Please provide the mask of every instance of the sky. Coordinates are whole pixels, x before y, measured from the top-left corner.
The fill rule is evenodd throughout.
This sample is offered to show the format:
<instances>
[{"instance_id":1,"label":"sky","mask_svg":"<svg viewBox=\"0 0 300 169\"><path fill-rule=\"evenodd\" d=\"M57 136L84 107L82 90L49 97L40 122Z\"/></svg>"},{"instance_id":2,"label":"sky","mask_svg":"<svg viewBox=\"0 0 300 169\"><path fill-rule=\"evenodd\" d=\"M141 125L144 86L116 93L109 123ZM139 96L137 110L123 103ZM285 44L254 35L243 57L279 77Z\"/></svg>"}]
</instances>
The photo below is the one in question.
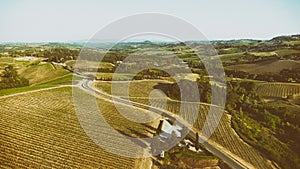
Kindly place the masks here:
<instances>
[{"instance_id":1,"label":"sky","mask_svg":"<svg viewBox=\"0 0 300 169\"><path fill-rule=\"evenodd\" d=\"M209 40L248 39L268 39L280 35L300 34L300 24L299 20L300 12L300 0L206 0L153 0L149 1L133 0L126 1L122 0L64 0L0 0L0 42L62 42L82 40L87 40L104 27L112 22L124 17L140 13L151 12L167 14L178 17L192 24L204 34Z\"/></svg>"}]
</instances>

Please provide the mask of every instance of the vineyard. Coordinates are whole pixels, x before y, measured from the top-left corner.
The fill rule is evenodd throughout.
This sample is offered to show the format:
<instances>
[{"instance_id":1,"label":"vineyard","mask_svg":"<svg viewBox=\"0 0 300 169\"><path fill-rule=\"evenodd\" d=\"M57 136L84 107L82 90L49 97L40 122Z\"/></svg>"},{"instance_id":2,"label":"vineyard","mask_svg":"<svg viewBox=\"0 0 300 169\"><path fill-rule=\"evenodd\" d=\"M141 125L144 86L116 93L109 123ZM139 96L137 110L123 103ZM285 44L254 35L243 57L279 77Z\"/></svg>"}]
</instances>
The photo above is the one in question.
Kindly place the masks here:
<instances>
[{"instance_id":1,"label":"vineyard","mask_svg":"<svg viewBox=\"0 0 300 169\"><path fill-rule=\"evenodd\" d=\"M210 138L210 140L218 144L237 156L242 159L246 161L256 167L261 169L270 168L269 162L256 150L243 141L232 128L230 120L228 114L223 114L223 115L218 126ZM167 103L159 98L150 98L150 103L148 97L150 92L157 83L154 81L142 82L142 86L145 88L140 88L139 86L141 82L134 82L136 81L130 83L129 97L131 101L145 104L149 105L151 103L152 106L168 110L169 111L178 115L180 111L180 102L169 99L167 99ZM194 120L192 115L198 110L199 110L198 116L193 126L200 131L203 127L208 113L210 109L210 104L187 103L183 103L186 104L182 106L183 110L181 116L184 120L189 122L193 122ZM105 85L97 85L97 87L106 92L110 93L110 82L105 82ZM117 95L124 96L123 94L119 94L117 91ZM132 90L137 88L137 91Z\"/></svg>"},{"instance_id":2,"label":"vineyard","mask_svg":"<svg viewBox=\"0 0 300 169\"><path fill-rule=\"evenodd\" d=\"M266 83L258 85L257 91L258 93L261 97L273 97L286 98L287 96L294 95L299 95L300 93L300 84L282 83Z\"/></svg>"},{"instance_id":3,"label":"vineyard","mask_svg":"<svg viewBox=\"0 0 300 169\"><path fill-rule=\"evenodd\" d=\"M230 122L228 114L223 114L223 115L218 126L210 138L210 140L218 144L237 156L251 164L257 168L266 169L271 167L268 161L256 150L252 147L247 144L242 140L239 137L232 128ZM193 121L193 117L192 114L197 110L197 106L199 106L199 110L198 117L196 121L193 126L200 131L204 124L208 113L210 108L210 106L206 104L190 103L184 103L182 116L181 117L187 121ZM168 100L166 108L164 105L162 101L158 99L155 102L155 98L152 102L152 106L160 108L165 109L176 114L179 114L180 108L180 102L172 100ZM148 99L134 98L130 100L146 104L148 103ZM216 123L215 121L211 123Z\"/></svg>"},{"instance_id":4,"label":"vineyard","mask_svg":"<svg viewBox=\"0 0 300 169\"><path fill-rule=\"evenodd\" d=\"M168 81L164 80L140 80L138 81L126 82L118 81L120 82L115 81L114 84L114 95L125 97L126 97L126 94L124 90L124 87L128 87L129 89L129 97L148 97L153 89L154 89L154 86L160 83L168 83ZM111 81L101 81L96 83L96 87L109 94L111 94L111 85L112 87Z\"/></svg>"},{"instance_id":5,"label":"vineyard","mask_svg":"<svg viewBox=\"0 0 300 169\"><path fill-rule=\"evenodd\" d=\"M122 157L108 152L95 144L85 133L79 123L74 110L74 106L72 102L71 88L61 88L9 97L4 98L0 98L0 152L0 166L10 168L125 168L140 168L141 161L131 158ZM145 125L132 122L122 116L117 112L112 103L103 100L99 100L99 107L103 108L102 113L103 115L113 127L126 134L131 135L150 135L153 128L151 124ZM102 137L105 139L110 138L109 144L115 145L113 149L122 149L118 143L118 139L108 133ZM103 134L107 128L103 128Z\"/></svg>"}]
</instances>

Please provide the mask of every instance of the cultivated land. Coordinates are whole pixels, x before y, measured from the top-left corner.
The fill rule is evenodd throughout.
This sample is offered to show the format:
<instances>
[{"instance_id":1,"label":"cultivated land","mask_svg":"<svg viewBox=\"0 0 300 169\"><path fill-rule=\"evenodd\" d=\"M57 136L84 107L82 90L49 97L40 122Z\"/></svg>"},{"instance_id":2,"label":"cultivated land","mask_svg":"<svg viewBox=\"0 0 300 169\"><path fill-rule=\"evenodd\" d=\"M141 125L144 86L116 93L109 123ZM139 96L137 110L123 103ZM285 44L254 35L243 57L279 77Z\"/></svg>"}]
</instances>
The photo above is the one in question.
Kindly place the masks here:
<instances>
[{"instance_id":1,"label":"cultivated land","mask_svg":"<svg viewBox=\"0 0 300 169\"><path fill-rule=\"evenodd\" d=\"M41 168L63 168L65 167L78 168L140 168L140 163L138 159L126 158L109 153L95 144L85 133L81 127L75 114L70 87L62 87L45 91L17 95L11 97L1 98L0 108L1 126L0 130L1 134L1 147L0 164L2 167ZM137 134L148 135L149 128L145 125L134 123L126 119L117 112L112 103L103 100L99 100L99 106L102 110L102 113L111 125L118 130L132 136ZM119 139L117 137L109 141L112 144ZM116 147L112 147L116 149L123 149ZM104 127L102 132L106 132ZM107 137L103 134L103 138Z\"/></svg>"},{"instance_id":2,"label":"cultivated land","mask_svg":"<svg viewBox=\"0 0 300 169\"><path fill-rule=\"evenodd\" d=\"M162 99L163 98L157 97L149 97L151 92L156 88L154 87L160 83L171 83L161 80L145 80L141 81L135 81L130 83L129 91L129 100L149 105L166 110L180 116L187 121L193 121L192 117L198 106L199 110L198 116L194 124L190 124L197 130L201 132L210 109L210 105L204 103L200 104L196 103L183 103L171 99L166 97ZM257 150L250 146L241 139L232 128L230 122L230 116L225 111L222 117L218 126L213 134L210 139L214 144L224 150L230 152L234 156L251 164L257 168L271 168L270 161L266 160ZM111 93L111 82L99 82L96 86L104 92ZM115 85L117 85L116 89L120 89L120 91L114 91L117 96L126 96L122 98L128 98L124 93L121 86L129 82L116 82ZM184 114L179 115L181 104L184 104L183 109ZM149 99L151 100L151 104L149 103Z\"/></svg>"},{"instance_id":3,"label":"cultivated land","mask_svg":"<svg viewBox=\"0 0 300 169\"><path fill-rule=\"evenodd\" d=\"M73 76L73 71L90 75L84 78L95 80L94 86L106 93L111 94L111 79L116 80L114 94L123 98L128 98L132 101L160 108L171 114L178 115L186 121L191 121L191 114L195 113L196 108L200 108L196 122L192 125L194 130L201 132L211 104L211 86L217 84L220 80L218 76L208 76L205 67L210 65L204 65L205 59L201 61L193 49L182 43L154 43L147 41L120 43L108 52L99 64L98 59L88 58L74 66L82 45L53 43L39 44L0 44L0 125L0 167L19 168L148 168L197 167L201 166L227 168L219 158L206 151L198 154L176 147L166 153L164 158L157 156L152 158L140 159L125 158L110 153L97 146L84 132L75 113L72 97L71 85L80 91L84 92L80 86L82 77ZM221 58L226 76L227 96L224 113L218 126L209 140L210 145L219 150L226 152L226 156L246 166L254 166L254 168L282 168L289 169L300 168L299 126L300 86L300 35L276 37L270 40L247 40L215 41L211 42L216 51L210 51L208 46L200 42L185 42L201 51L199 55L207 55L212 62L217 55ZM132 137L151 137L157 132L158 120L147 124L135 123L121 115L111 101L99 95L96 100L103 115L109 124L119 132ZM175 79L181 81L193 81L198 85L201 102L193 103L183 102L183 114L179 115L181 99L178 87L175 83ZM107 140L107 144L117 151L128 144L117 144L119 140L102 126L103 140ZM106 45L99 44L99 49L95 50L91 49L87 50L87 56L91 56L104 53ZM126 109L134 115L143 115L147 116L143 110L123 105L122 109ZM175 72L179 70L185 70L188 66L192 73L186 71L183 75L175 74L171 77L167 72ZM147 65L151 64L151 58L155 58L154 68L143 70ZM127 72L114 73L117 67L123 68ZM124 61L129 56L134 57L135 61ZM129 96L124 91L124 85L129 88ZM86 116L89 117L91 109L87 109ZM181 59L176 61L174 54ZM143 71L135 73L136 68ZM222 89L222 84L216 87ZM208 83L211 79L215 83ZM159 68L166 70L162 72ZM154 50L158 48L162 51Z\"/></svg>"},{"instance_id":4,"label":"cultivated land","mask_svg":"<svg viewBox=\"0 0 300 169\"><path fill-rule=\"evenodd\" d=\"M274 61L267 61L254 64L241 64L230 66L229 67L229 68L244 71L250 73L258 74L267 73L277 73L287 68L291 69L295 69L300 68L300 61L288 60L278 60Z\"/></svg>"},{"instance_id":5,"label":"cultivated land","mask_svg":"<svg viewBox=\"0 0 300 169\"><path fill-rule=\"evenodd\" d=\"M300 95L300 84L294 83L263 83L258 86L258 93L263 97L267 97L282 98L286 98L289 96L293 97L294 96Z\"/></svg>"}]
</instances>

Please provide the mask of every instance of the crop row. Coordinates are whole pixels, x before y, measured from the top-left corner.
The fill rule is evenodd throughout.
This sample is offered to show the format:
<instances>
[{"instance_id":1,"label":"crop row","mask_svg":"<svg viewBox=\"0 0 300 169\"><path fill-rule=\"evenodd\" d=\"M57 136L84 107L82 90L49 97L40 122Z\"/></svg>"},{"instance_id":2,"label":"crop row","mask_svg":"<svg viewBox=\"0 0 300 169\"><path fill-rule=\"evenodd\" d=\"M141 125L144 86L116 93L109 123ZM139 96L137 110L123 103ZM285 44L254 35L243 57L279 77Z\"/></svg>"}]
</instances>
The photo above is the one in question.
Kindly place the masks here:
<instances>
[{"instance_id":1,"label":"crop row","mask_svg":"<svg viewBox=\"0 0 300 169\"><path fill-rule=\"evenodd\" d=\"M259 85L257 90L258 94L259 94L263 97L286 97L290 95L296 95L300 94L300 84L276 83L265 83Z\"/></svg>"},{"instance_id":2,"label":"crop row","mask_svg":"<svg viewBox=\"0 0 300 169\"><path fill-rule=\"evenodd\" d=\"M252 147L247 144L241 139L239 137L232 128L227 114L223 112L223 115L216 129L212 128L213 125L208 125L208 130L213 133L210 139L223 147L232 153L243 159L256 167L261 169L270 168L269 164L263 156L256 150ZM208 112L210 111L211 106L206 104L192 103L181 103L177 101L168 100L167 106L163 105L161 100L154 100L151 105L156 107L163 108L169 111L179 115L197 129L201 131L208 116ZM217 113L213 111L218 109L214 108L211 114L212 115L208 124L216 124L218 123L217 119L220 117L216 116ZM138 102L145 102L147 101L139 99Z\"/></svg>"},{"instance_id":3,"label":"crop row","mask_svg":"<svg viewBox=\"0 0 300 169\"><path fill-rule=\"evenodd\" d=\"M4 167L19 168L112 168L133 168L135 164L135 159L122 157L108 152L96 145L85 133L80 125L75 113L73 103L72 105L71 91L62 91L55 89L56 90L46 91L1 99L0 104L0 148L1 152L0 159L0 165ZM117 128L124 133L128 133L132 130L136 130L137 133L146 131L145 126L137 123L130 123L116 111L111 103L101 100L98 106L102 108L102 112L112 126ZM107 141L107 145L116 151L121 150L124 145L120 144L118 137L109 132L106 128L100 125L101 129L100 133L103 137L103 141ZM131 151L135 151L133 147Z\"/></svg>"}]
</instances>

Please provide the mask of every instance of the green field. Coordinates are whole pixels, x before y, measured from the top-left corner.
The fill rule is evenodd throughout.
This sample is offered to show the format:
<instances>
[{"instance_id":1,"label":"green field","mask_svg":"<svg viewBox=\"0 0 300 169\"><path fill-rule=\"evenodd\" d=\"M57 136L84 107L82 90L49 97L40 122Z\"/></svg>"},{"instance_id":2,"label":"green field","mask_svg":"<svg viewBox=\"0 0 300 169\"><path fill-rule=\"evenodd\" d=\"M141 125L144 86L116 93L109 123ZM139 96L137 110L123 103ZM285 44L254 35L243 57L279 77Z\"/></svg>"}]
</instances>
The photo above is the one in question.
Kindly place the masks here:
<instances>
[{"instance_id":1,"label":"green field","mask_svg":"<svg viewBox=\"0 0 300 169\"><path fill-rule=\"evenodd\" d=\"M292 54L299 54L300 52L299 50L293 50L287 49L284 49L280 50L276 50L275 53L276 53L280 56L284 56Z\"/></svg>"},{"instance_id":2,"label":"green field","mask_svg":"<svg viewBox=\"0 0 300 169\"><path fill-rule=\"evenodd\" d=\"M289 42L284 42L284 44L289 45L300 45L300 41L287 41Z\"/></svg>"},{"instance_id":3,"label":"green field","mask_svg":"<svg viewBox=\"0 0 300 169\"><path fill-rule=\"evenodd\" d=\"M18 93L30 91L35 90L42 89L46 88L53 87L60 85L71 85L72 83L72 79L73 75L69 74L62 77L47 82L32 86L28 86L16 88L6 89L0 90L0 96L8 95Z\"/></svg>"},{"instance_id":4,"label":"green field","mask_svg":"<svg viewBox=\"0 0 300 169\"><path fill-rule=\"evenodd\" d=\"M23 77L29 80L30 85L34 84L38 84L53 80L66 75L70 72L66 70L61 67L55 67L53 66L49 63L43 63L45 64L40 64L26 67L20 74Z\"/></svg>"},{"instance_id":5,"label":"green field","mask_svg":"<svg viewBox=\"0 0 300 169\"><path fill-rule=\"evenodd\" d=\"M230 54L226 54L220 55L219 56L221 60L221 61L225 62L234 60L235 59L241 58L243 55L243 53L234 53Z\"/></svg>"}]
</instances>

